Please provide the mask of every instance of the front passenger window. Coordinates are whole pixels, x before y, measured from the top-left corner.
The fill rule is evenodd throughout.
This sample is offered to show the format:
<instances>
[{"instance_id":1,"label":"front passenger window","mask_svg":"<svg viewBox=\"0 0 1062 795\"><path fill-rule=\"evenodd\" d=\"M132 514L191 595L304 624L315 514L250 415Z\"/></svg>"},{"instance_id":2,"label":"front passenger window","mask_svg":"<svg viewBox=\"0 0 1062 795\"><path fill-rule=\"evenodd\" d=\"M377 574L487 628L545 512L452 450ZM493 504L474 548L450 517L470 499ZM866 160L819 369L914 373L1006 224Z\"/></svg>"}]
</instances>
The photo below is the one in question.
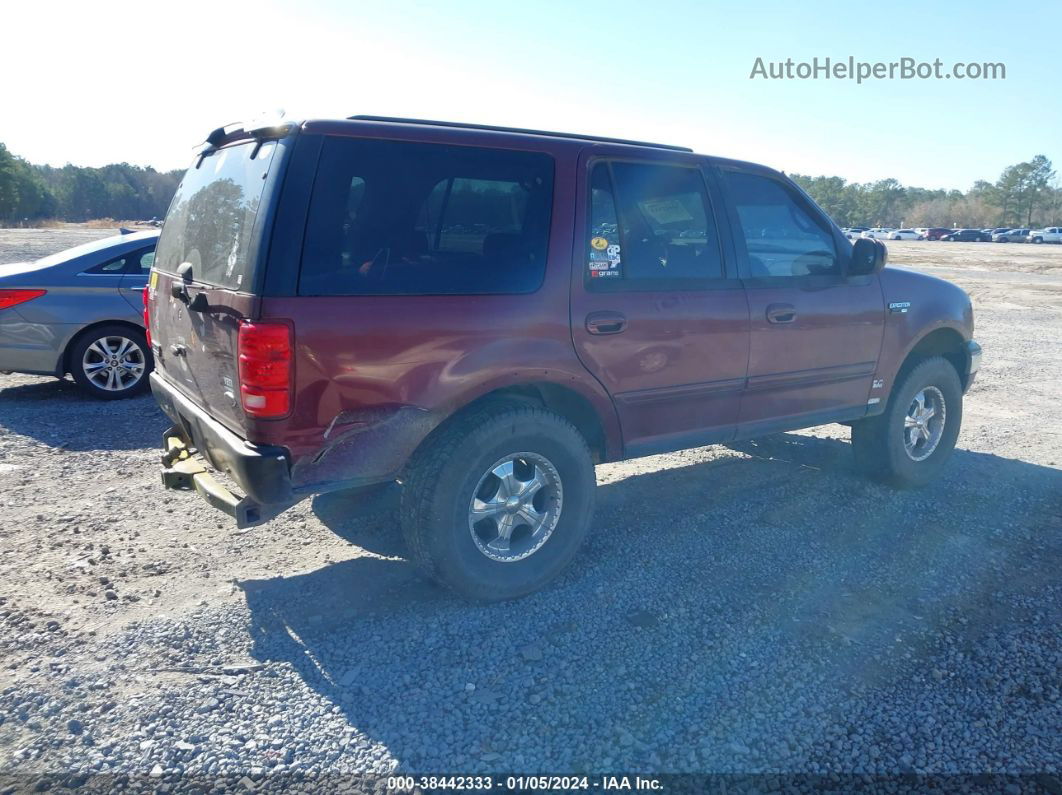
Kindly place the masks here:
<instances>
[{"instance_id":1,"label":"front passenger window","mask_svg":"<svg viewBox=\"0 0 1062 795\"><path fill-rule=\"evenodd\" d=\"M833 237L818 218L813 217L791 191L775 178L740 172L725 172L729 191L737 211L747 251L751 278L794 277L817 275L840 274L840 265Z\"/></svg>"}]
</instances>

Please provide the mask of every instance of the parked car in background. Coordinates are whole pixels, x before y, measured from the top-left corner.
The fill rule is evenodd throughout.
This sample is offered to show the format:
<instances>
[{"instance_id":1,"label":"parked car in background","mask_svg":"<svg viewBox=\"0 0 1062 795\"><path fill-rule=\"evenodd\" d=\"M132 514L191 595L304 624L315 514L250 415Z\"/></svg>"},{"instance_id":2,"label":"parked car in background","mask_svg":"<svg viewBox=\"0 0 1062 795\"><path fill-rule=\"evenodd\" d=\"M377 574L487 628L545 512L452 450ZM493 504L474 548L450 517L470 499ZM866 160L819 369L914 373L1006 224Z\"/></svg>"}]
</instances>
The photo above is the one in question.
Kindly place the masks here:
<instances>
[{"instance_id":1,"label":"parked car in background","mask_svg":"<svg viewBox=\"0 0 1062 795\"><path fill-rule=\"evenodd\" d=\"M102 399L119 399L144 391L153 362L143 323L143 296L160 231L153 230L104 238L29 263L0 264L0 370L62 377L68 372L86 393Z\"/></svg>"},{"instance_id":2,"label":"parked car in background","mask_svg":"<svg viewBox=\"0 0 1062 795\"><path fill-rule=\"evenodd\" d=\"M850 240L854 240L860 237L867 228L863 227L851 227L842 229L842 233Z\"/></svg>"},{"instance_id":3,"label":"parked car in background","mask_svg":"<svg viewBox=\"0 0 1062 795\"><path fill-rule=\"evenodd\" d=\"M1039 244L1040 243L1062 243L1062 227L1048 227L1031 231L1027 237L1028 242Z\"/></svg>"},{"instance_id":4,"label":"parked car in background","mask_svg":"<svg viewBox=\"0 0 1062 795\"><path fill-rule=\"evenodd\" d=\"M927 228L921 231L924 240L940 240L945 235L955 231L950 228Z\"/></svg>"},{"instance_id":5,"label":"parked car in background","mask_svg":"<svg viewBox=\"0 0 1062 795\"><path fill-rule=\"evenodd\" d=\"M995 242L1007 243L1008 242L1027 242L1027 237L1031 230L1027 228L1015 228L993 235L991 239Z\"/></svg>"},{"instance_id":6,"label":"parked car in background","mask_svg":"<svg viewBox=\"0 0 1062 795\"><path fill-rule=\"evenodd\" d=\"M998 227L992 229L991 232L992 235L1000 234L1008 232L1011 229L1008 227Z\"/></svg>"},{"instance_id":7,"label":"parked car in background","mask_svg":"<svg viewBox=\"0 0 1062 795\"><path fill-rule=\"evenodd\" d=\"M888 239L889 234L897 230L893 228L872 228L864 231L861 235L862 237L872 239L879 239L883 240Z\"/></svg>"},{"instance_id":8,"label":"parked car in background","mask_svg":"<svg viewBox=\"0 0 1062 795\"><path fill-rule=\"evenodd\" d=\"M434 579L473 599L510 599L539 589L572 562L592 522L596 464L834 422L851 423L854 455L866 472L899 485L922 486L938 474L956 445L964 394L979 366L970 298L957 286L912 270L884 269L885 244L862 237L850 245L826 214L784 174L763 166L713 158L680 147L526 130L374 117L259 126L228 126L212 132L179 186L163 229L146 302L157 362L151 389L173 425L163 436L163 484L172 489L194 489L243 527L260 524L315 493L400 480L398 519L412 560ZM219 194L241 209L227 225L193 209ZM213 477L210 468L228 473L243 495Z\"/></svg>"},{"instance_id":9,"label":"parked car in background","mask_svg":"<svg viewBox=\"0 0 1062 795\"><path fill-rule=\"evenodd\" d=\"M959 229L952 230L947 234L941 237L941 240L956 242L990 242L991 238L987 233L979 229Z\"/></svg>"},{"instance_id":10,"label":"parked car in background","mask_svg":"<svg viewBox=\"0 0 1062 795\"><path fill-rule=\"evenodd\" d=\"M921 239L922 235L914 229L899 229L888 234L887 240L916 240Z\"/></svg>"}]
</instances>

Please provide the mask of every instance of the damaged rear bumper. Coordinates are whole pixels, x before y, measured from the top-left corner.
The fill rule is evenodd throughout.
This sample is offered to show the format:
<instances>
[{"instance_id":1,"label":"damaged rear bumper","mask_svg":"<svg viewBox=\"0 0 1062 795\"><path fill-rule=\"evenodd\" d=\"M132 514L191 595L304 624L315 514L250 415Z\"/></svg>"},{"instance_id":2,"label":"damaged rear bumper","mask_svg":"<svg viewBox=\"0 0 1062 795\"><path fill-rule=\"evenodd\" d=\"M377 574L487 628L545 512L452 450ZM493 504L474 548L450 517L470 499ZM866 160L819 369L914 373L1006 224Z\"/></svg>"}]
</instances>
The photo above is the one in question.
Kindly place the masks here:
<instances>
[{"instance_id":1,"label":"damaged rear bumper","mask_svg":"<svg viewBox=\"0 0 1062 795\"><path fill-rule=\"evenodd\" d=\"M292 486L288 451L284 447L253 444L241 438L213 419L155 372L151 374L151 388L160 406L174 424L163 436L162 483L169 489L194 490L214 507L233 517L241 528L256 525L276 516L299 500ZM246 496L236 495L209 472L207 465L230 476Z\"/></svg>"},{"instance_id":2,"label":"damaged rear bumper","mask_svg":"<svg viewBox=\"0 0 1062 795\"><path fill-rule=\"evenodd\" d=\"M227 488L211 474L200 460L194 456L179 428L173 427L166 432L164 439L162 482L166 488L177 490L194 490L211 505L234 518L238 528L246 528L268 521L294 504L294 500L289 502L263 505L248 497L240 497Z\"/></svg>"}]
</instances>

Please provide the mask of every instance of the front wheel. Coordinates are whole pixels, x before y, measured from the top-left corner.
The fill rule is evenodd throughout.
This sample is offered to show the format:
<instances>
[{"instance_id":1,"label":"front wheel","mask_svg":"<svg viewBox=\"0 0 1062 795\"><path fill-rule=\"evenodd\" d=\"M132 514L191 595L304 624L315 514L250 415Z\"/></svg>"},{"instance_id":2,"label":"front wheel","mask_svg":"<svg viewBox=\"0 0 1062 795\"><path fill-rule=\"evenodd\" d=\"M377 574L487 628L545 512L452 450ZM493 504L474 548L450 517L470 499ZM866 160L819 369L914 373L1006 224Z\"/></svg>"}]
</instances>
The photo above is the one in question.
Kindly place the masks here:
<instances>
[{"instance_id":1,"label":"front wheel","mask_svg":"<svg viewBox=\"0 0 1062 795\"><path fill-rule=\"evenodd\" d=\"M538 407L502 403L476 409L436 432L413 457L403 481L400 512L402 529L412 560L433 579L467 597L491 601L516 598L541 588L560 573L575 556L592 520L596 484L592 457L582 434L564 418Z\"/></svg>"},{"instance_id":2,"label":"front wheel","mask_svg":"<svg viewBox=\"0 0 1062 795\"><path fill-rule=\"evenodd\" d=\"M865 473L900 487L916 487L926 485L939 474L955 446L962 420L962 389L956 369L943 357L932 357L914 366L895 387L885 410L881 415L856 422L852 427L852 444L857 464Z\"/></svg>"},{"instance_id":3,"label":"front wheel","mask_svg":"<svg viewBox=\"0 0 1062 795\"><path fill-rule=\"evenodd\" d=\"M70 350L69 367L74 379L85 392L97 398L111 400L131 397L144 391L148 385L148 377L153 365L152 357L144 334L140 330L120 325L112 325L97 328L85 333L75 341Z\"/></svg>"},{"instance_id":4,"label":"front wheel","mask_svg":"<svg viewBox=\"0 0 1062 795\"><path fill-rule=\"evenodd\" d=\"M1043 242L1043 238L1041 237L1037 237L1033 238L1032 242L1036 244L1042 244Z\"/></svg>"}]
</instances>

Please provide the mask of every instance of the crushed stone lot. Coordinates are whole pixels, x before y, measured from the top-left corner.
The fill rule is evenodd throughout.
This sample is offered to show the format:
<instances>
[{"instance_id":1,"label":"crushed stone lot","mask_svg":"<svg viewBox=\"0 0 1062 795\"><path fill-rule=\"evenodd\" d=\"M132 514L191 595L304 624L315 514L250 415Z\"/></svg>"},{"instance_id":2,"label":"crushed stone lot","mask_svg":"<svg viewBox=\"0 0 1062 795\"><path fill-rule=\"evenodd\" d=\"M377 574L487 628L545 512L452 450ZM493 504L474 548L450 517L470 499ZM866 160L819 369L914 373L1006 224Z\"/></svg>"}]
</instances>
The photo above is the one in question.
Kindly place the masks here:
<instances>
[{"instance_id":1,"label":"crushed stone lot","mask_svg":"<svg viewBox=\"0 0 1062 795\"><path fill-rule=\"evenodd\" d=\"M570 570L544 591L515 602L484 606L465 602L422 580L407 562L395 524L395 488L315 497L259 528L241 532L194 495L162 491L156 447L166 423L149 396L109 404L83 397L69 380L0 374L0 782L25 790L87 783L271 790L345 774L611 772L1038 774L1062 773L1062 246L889 242L890 261L952 279L972 294L985 363L968 400L958 448L942 479L921 491L898 492L852 473L847 427L831 426L598 467L598 513L588 542ZM35 257L108 233L75 227L61 230L0 230L0 263Z\"/></svg>"}]
</instances>

